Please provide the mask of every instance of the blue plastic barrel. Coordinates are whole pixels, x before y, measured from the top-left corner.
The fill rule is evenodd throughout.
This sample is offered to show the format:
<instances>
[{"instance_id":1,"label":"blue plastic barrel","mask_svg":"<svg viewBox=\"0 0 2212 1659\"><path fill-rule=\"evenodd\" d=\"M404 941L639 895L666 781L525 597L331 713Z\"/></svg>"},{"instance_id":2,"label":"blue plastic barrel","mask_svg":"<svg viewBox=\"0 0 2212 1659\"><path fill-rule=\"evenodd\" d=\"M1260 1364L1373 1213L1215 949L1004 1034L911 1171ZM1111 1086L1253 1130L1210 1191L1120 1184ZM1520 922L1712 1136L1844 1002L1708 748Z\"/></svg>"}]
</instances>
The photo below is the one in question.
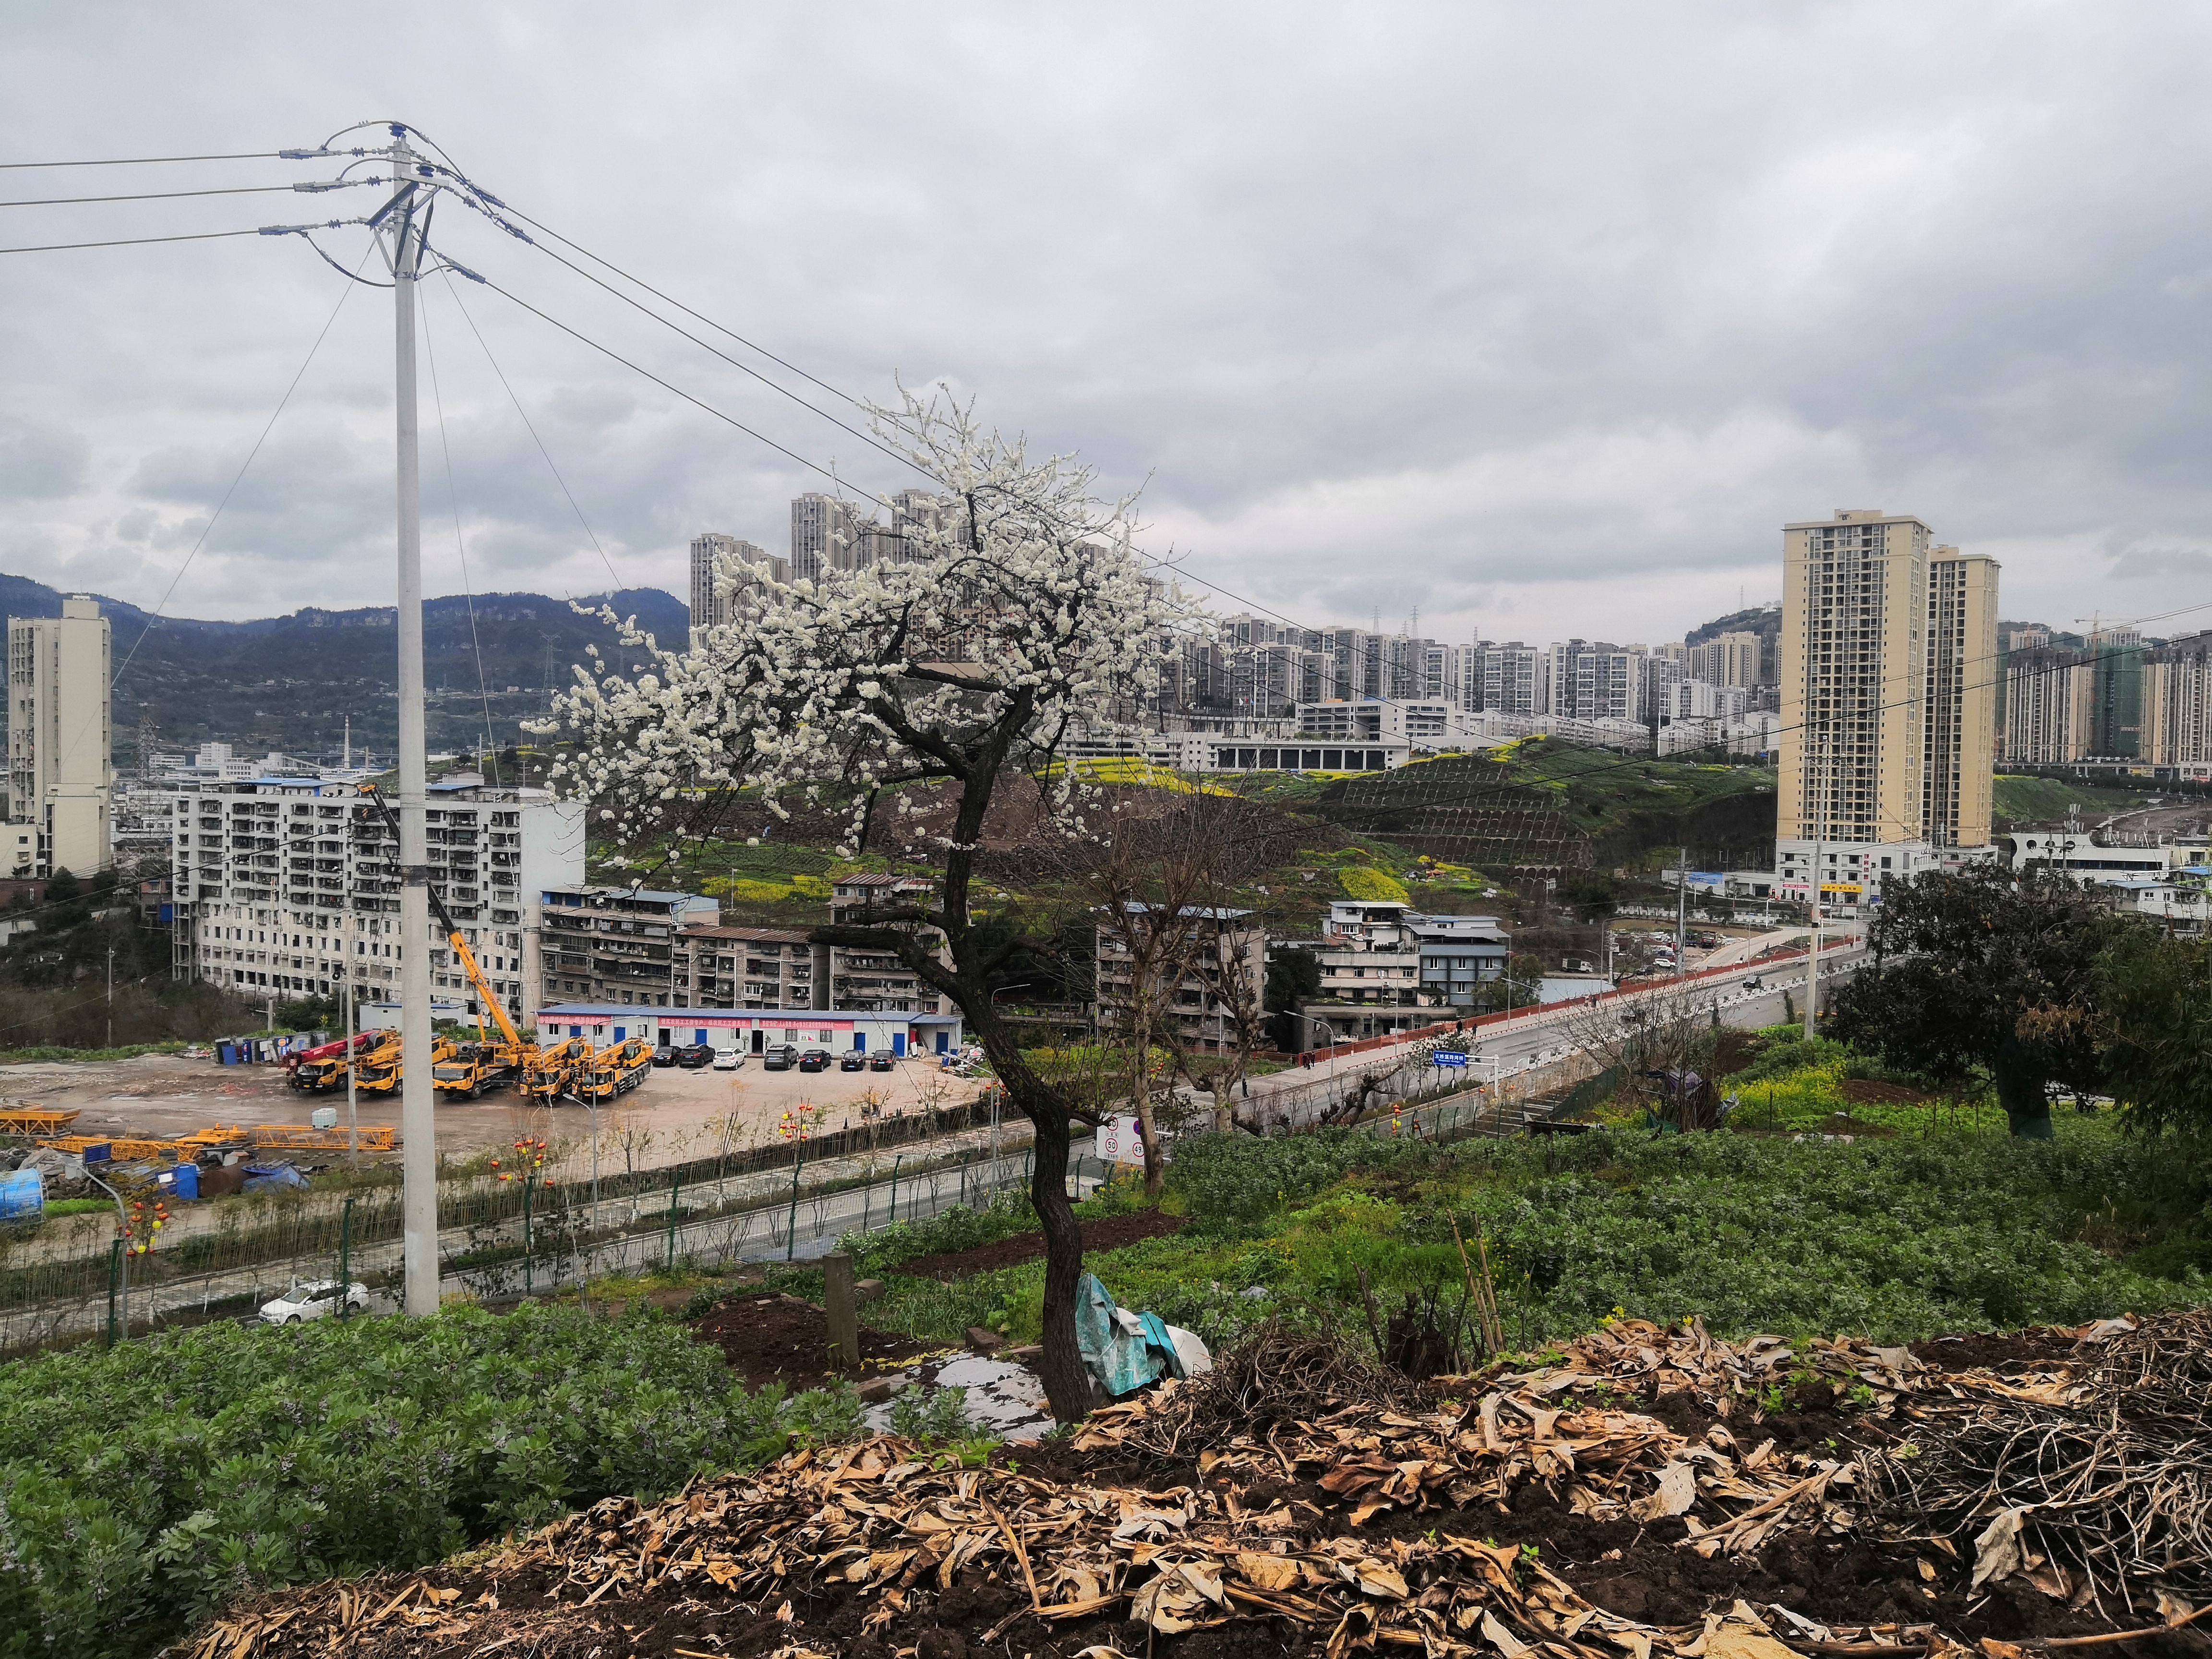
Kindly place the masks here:
<instances>
[{"instance_id":1,"label":"blue plastic barrel","mask_svg":"<svg viewBox=\"0 0 2212 1659\"><path fill-rule=\"evenodd\" d=\"M225 1066L237 1064L236 1050L233 1044L226 1042L217 1044L218 1062Z\"/></svg>"},{"instance_id":2,"label":"blue plastic barrel","mask_svg":"<svg viewBox=\"0 0 2212 1659\"><path fill-rule=\"evenodd\" d=\"M35 1219L41 1216L44 1204L43 1177L36 1169L12 1171L0 1176L0 1221Z\"/></svg>"},{"instance_id":3,"label":"blue plastic barrel","mask_svg":"<svg viewBox=\"0 0 2212 1659\"><path fill-rule=\"evenodd\" d=\"M198 1197L198 1169L196 1164L187 1161L178 1164L173 1171L173 1185L175 1195L182 1200L196 1200Z\"/></svg>"}]
</instances>

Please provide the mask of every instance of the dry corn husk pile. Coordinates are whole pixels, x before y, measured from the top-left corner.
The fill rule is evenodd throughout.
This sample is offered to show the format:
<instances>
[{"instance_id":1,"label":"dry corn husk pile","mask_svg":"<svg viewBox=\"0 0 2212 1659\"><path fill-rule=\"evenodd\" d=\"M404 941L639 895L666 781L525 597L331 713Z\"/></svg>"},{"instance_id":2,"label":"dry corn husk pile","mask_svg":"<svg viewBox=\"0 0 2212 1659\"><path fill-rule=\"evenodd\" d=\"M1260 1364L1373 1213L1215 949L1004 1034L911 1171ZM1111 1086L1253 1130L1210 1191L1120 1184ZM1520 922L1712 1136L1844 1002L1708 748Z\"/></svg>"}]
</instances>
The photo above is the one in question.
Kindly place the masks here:
<instances>
[{"instance_id":1,"label":"dry corn husk pile","mask_svg":"<svg viewBox=\"0 0 2212 1659\"><path fill-rule=\"evenodd\" d=\"M1334 1659L1383 1647L1422 1648L1430 1659L1543 1650L1553 1658L1782 1659L1798 1652L1948 1651L1954 1644L1928 1625L1827 1628L1788 1608L1736 1603L1686 1629L1644 1625L1591 1606L1532 1553L1481 1541L1485 1516L1525 1483L1541 1483L1574 1510L1649 1523L1680 1517L1683 1547L1708 1556L1751 1552L1784 1531L1843 1534L1863 1524L1862 1472L1852 1460L1785 1455L1752 1426L1753 1398L1778 1378L1810 1370L1838 1384L1864 1383L1877 1414L1924 1399L1999 1400L2022 1386L1987 1373L1929 1372L1905 1351L1840 1340L1796 1352L1771 1337L1730 1345L1701 1330L1625 1322L1571 1346L1559 1364L1459 1380L1460 1399L1435 1408L1361 1401L1291 1421L1232 1418L1238 1368L1220 1386L1176 1385L1095 1414L1078 1433L1077 1449L1194 1459L1198 1480L1168 1491L1058 1484L1009 1468L963 1468L945 1454L891 1438L791 1455L758 1474L708 1480L662 1504L610 1499L466 1566L269 1596L210 1627L180 1650L202 1659L336 1655L616 1655L642 1648L682 1655L831 1656L866 1635L910 1659L938 1595L982 1577L1014 1593L1011 1610L965 1641L1023 1652L1116 1653L1087 1626L1129 1619L1162 1638L1248 1618L1286 1620ZM1702 1395L1724 1419L1695 1439L1634 1408L1641 1398L1686 1390Z\"/></svg>"}]
</instances>

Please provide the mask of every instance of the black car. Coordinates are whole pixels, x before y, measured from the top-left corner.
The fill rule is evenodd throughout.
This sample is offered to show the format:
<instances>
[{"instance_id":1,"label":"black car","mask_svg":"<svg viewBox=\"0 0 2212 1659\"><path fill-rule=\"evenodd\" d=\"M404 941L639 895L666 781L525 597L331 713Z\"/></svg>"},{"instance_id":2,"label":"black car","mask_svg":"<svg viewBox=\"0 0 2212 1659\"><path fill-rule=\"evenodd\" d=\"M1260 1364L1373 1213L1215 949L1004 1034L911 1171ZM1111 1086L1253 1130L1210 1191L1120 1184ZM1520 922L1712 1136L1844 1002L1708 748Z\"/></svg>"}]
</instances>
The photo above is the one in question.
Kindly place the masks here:
<instances>
[{"instance_id":1,"label":"black car","mask_svg":"<svg viewBox=\"0 0 2212 1659\"><path fill-rule=\"evenodd\" d=\"M696 1069L708 1066L713 1060L714 1050L711 1044L696 1043L683 1046L677 1050L678 1065L686 1069Z\"/></svg>"},{"instance_id":2,"label":"black car","mask_svg":"<svg viewBox=\"0 0 2212 1659\"><path fill-rule=\"evenodd\" d=\"M830 1066L830 1056L826 1051L811 1050L803 1054L799 1061L798 1069L802 1072L817 1073L826 1071Z\"/></svg>"},{"instance_id":3,"label":"black car","mask_svg":"<svg viewBox=\"0 0 2212 1659\"><path fill-rule=\"evenodd\" d=\"M767 1048L763 1057L763 1070L770 1071L792 1069L797 1057L796 1050L788 1045Z\"/></svg>"},{"instance_id":4,"label":"black car","mask_svg":"<svg viewBox=\"0 0 2212 1659\"><path fill-rule=\"evenodd\" d=\"M894 1069L892 1056L887 1053L878 1053L870 1059L869 1069L873 1072L889 1072Z\"/></svg>"},{"instance_id":5,"label":"black car","mask_svg":"<svg viewBox=\"0 0 2212 1659\"><path fill-rule=\"evenodd\" d=\"M681 1050L672 1047L660 1047L654 1050L651 1058L651 1064L658 1068L677 1065Z\"/></svg>"},{"instance_id":6,"label":"black car","mask_svg":"<svg viewBox=\"0 0 2212 1659\"><path fill-rule=\"evenodd\" d=\"M840 1072L860 1072L866 1068L866 1061L864 1054L857 1051L847 1053L840 1058L838 1066Z\"/></svg>"}]
</instances>

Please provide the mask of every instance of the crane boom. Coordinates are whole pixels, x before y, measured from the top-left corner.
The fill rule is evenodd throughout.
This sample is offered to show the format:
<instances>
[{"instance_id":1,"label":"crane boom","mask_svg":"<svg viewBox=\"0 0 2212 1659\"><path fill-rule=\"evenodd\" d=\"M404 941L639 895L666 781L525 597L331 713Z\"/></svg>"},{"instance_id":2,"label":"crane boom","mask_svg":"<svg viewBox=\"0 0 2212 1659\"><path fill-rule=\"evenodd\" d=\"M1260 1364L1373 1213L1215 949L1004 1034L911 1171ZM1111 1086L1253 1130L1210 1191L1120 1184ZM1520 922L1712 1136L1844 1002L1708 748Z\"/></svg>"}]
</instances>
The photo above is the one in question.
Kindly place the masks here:
<instances>
[{"instance_id":1,"label":"crane boom","mask_svg":"<svg viewBox=\"0 0 2212 1659\"><path fill-rule=\"evenodd\" d=\"M448 942L484 1005L489 1008L507 1042L520 1053L526 1045L489 986L465 938L443 902L426 880L424 885L431 905ZM398 831L397 816L374 785L365 783L358 787L378 808L396 836Z\"/></svg>"}]
</instances>

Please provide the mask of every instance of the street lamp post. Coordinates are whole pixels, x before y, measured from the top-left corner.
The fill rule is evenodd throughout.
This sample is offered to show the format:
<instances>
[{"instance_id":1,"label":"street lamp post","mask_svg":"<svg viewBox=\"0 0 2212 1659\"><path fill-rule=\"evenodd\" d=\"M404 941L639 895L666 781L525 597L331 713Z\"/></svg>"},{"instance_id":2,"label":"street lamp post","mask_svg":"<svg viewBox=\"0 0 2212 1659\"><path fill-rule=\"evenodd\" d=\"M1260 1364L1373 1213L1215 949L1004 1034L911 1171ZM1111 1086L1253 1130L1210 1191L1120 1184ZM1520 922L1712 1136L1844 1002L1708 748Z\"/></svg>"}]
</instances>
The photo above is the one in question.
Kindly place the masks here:
<instances>
[{"instance_id":1,"label":"street lamp post","mask_svg":"<svg viewBox=\"0 0 2212 1659\"><path fill-rule=\"evenodd\" d=\"M88 1167L85 1177L109 1196L115 1205L124 1247L120 1257L118 1294L122 1336L127 1340L129 1332L128 1281L129 1239L128 1235L129 1223L127 1208L119 1193L100 1177L91 1174Z\"/></svg>"},{"instance_id":2,"label":"street lamp post","mask_svg":"<svg viewBox=\"0 0 2212 1659\"><path fill-rule=\"evenodd\" d=\"M1338 1036L1333 1024L1326 1020L1297 1013L1291 1010L1293 1018L1328 1032L1330 1049L1328 1076L1332 1086L1335 1074L1335 1048L1338 1040Z\"/></svg>"}]
</instances>

